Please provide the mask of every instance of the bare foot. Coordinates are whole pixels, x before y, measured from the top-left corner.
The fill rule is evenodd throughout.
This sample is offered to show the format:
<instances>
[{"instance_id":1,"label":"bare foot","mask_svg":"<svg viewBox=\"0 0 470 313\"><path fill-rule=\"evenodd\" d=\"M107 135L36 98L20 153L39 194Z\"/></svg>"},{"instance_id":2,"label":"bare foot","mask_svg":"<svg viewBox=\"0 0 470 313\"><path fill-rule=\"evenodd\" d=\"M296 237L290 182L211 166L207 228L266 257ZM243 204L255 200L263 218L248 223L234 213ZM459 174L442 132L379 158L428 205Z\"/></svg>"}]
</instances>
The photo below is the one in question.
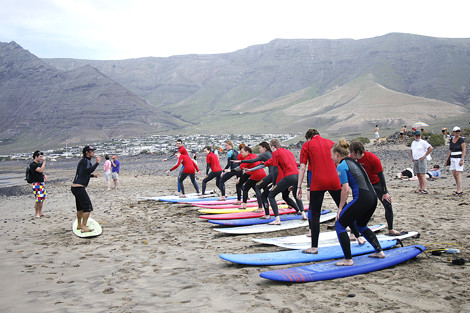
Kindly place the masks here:
<instances>
[{"instance_id":1,"label":"bare foot","mask_svg":"<svg viewBox=\"0 0 470 313\"><path fill-rule=\"evenodd\" d=\"M385 258L385 255L383 251L379 251L381 252L377 252L373 254L369 255L369 257L374 258L378 258L382 259Z\"/></svg>"},{"instance_id":2,"label":"bare foot","mask_svg":"<svg viewBox=\"0 0 470 313\"><path fill-rule=\"evenodd\" d=\"M94 230L87 227L84 228L82 228L81 231L82 233L91 232Z\"/></svg>"},{"instance_id":3,"label":"bare foot","mask_svg":"<svg viewBox=\"0 0 470 313\"><path fill-rule=\"evenodd\" d=\"M304 211L301 212L302 218L302 220L307 220L307 217Z\"/></svg>"},{"instance_id":4,"label":"bare foot","mask_svg":"<svg viewBox=\"0 0 470 313\"><path fill-rule=\"evenodd\" d=\"M352 233L350 233L350 241L355 241L356 239L355 235Z\"/></svg>"},{"instance_id":5,"label":"bare foot","mask_svg":"<svg viewBox=\"0 0 470 313\"><path fill-rule=\"evenodd\" d=\"M353 260L351 259L344 259L340 261L335 264L335 265L340 266L353 266L354 264Z\"/></svg>"},{"instance_id":6,"label":"bare foot","mask_svg":"<svg viewBox=\"0 0 470 313\"><path fill-rule=\"evenodd\" d=\"M223 195L223 197L220 198L216 201L226 201L226 199Z\"/></svg>"},{"instance_id":7,"label":"bare foot","mask_svg":"<svg viewBox=\"0 0 470 313\"><path fill-rule=\"evenodd\" d=\"M310 229L307 235L305 236L310 237L311 237L311 231Z\"/></svg>"},{"instance_id":8,"label":"bare foot","mask_svg":"<svg viewBox=\"0 0 470 313\"><path fill-rule=\"evenodd\" d=\"M401 233L393 229L390 229L388 234L393 236L397 236L401 235Z\"/></svg>"},{"instance_id":9,"label":"bare foot","mask_svg":"<svg viewBox=\"0 0 470 313\"><path fill-rule=\"evenodd\" d=\"M36 215L35 218L40 218L41 216L40 215Z\"/></svg>"},{"instance_id":10,"label":"bare foot","mask_svg":"<svg viewBox=\"0 0 470 313\"><path fill-rule=\"evenodd\" d=\"M281 225L281 221L275 220L275 221L268 223L270 225Z\"/></svg>"},{"instance_id":11,"label":"bare foot","mask_svg":"<svg viewBox=\"0 0 470 313\"><path fill-rule=\"evenodd\" d=\"M261 217L259 218L261 219L269 219L272 217L269 215L265 215Z\"/></svg>"},{"instance_id":12,"label":"bare foot","mask_svg":"<svg viewBox=\"0 0 470 313\"><path fill-rule=\"evenodd\" d=\"M363 237L361 236L357 238L357 243L360 245L364 245L362 244L366 243L366 239Z\"/></svg>"},{"instance_id":13,"label":"bare foot","mask_svg":"<svg viewBox=\"0 0 470 313\"><path fill-rule=\"evenodd\" d=\"M236 200L235 205L241 205L241 201L237 201Z\"/></svg>"},{"instance_id":14,"label":"bare foot","mask_svg":"<svg viewBox=\"0 0 470 313\"><path fill-rule=\"evenodd\" d=\"M183 194L184 195L180 195L179 198L186 198L187 196Z\"/></svg>"},{"instance_id":15,"label":"bare foot","mask_svg":"<svg viewBox=\"0 0 470 313\"><path fill-rule=\"evenodd\" d=\"M264 209L263 208L259 208L254 211L252 212L257 213L263 213L264 211Z\"/></svg>"},{"instance_id":16,"label":"bare foot","mask_svg":"<svg viewBox=\"0 0 470 313\"><path fill-rule=\"evenodd\" d=\"M311 247L311 248L303 250L302 249L302 253L313 254L318 254L318 248Z\"/></svg>"}]
</instances>

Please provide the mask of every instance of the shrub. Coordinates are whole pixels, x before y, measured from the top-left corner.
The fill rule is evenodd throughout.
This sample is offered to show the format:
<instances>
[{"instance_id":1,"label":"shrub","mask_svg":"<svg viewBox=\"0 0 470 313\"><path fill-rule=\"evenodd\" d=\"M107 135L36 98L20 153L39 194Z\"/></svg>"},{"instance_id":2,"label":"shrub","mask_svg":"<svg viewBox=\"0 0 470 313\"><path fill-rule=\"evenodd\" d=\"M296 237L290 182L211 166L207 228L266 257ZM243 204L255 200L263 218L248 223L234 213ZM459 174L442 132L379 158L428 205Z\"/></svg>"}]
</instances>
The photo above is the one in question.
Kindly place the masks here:
<instances>
[{"instance_id":1,"label":"shrub","mask_svg":"<svg viewBox=\"0 0 470 313\"><path fill-rule=\"evenodd\" d=\"M363 145L368 144L370 143L370 139L366 137L359 137L350 141L358 141L362 143Z\"/></svg>"},{"instance_id":2,"label":"shrub","mask_svg":"<svg viewBox=\"0 0 470 313\"><path fill-rule=\"evenodd\" d=\"M431 134L427 140L433 147L436 147L445 145L445 141L443 136L441 135L443 134Z\"/></svg>"}]
</instances>

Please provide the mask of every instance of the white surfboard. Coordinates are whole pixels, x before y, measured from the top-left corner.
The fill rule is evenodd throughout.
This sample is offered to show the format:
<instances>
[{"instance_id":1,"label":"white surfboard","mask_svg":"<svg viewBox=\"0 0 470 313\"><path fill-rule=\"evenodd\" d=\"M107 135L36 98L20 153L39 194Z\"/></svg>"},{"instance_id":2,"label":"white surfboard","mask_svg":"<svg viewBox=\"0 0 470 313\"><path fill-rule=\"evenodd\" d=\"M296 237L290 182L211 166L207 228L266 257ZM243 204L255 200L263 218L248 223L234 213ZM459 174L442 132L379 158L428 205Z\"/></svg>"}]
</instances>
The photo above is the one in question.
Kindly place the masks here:
<instances>
[{"instance_id":1,"label":"white surfboard","mask_svg":"<svg viewBox=\"0 0 470 313\"><path fill-rule=\"evenodd\" d=\"M90 217L87 222L87 227L94 230L94 231L82 233L81 230L77 230L78 221L76 218L74 222L73 221L72 229L73 233L79 237L84 238L90 237L94 237L99 235L102 233L102 229L101 225Z\"/></svg>"},{"instance_id":2,"label":"white surfboard","mask_svg":"<svg viewBox=\"0 0 470 313\"><path fill-rule=\"evenodd\" d=\"M270 245L286 244L305 243L311 243L311 237L309 237L305 234L306 235L286 236L281 237L263 238L253 238L252 240L258 243ZM336 231L331 231L327 232L320 232L319 237L319 242L322 241L333 239L337 237ZM378 225L374 225L369 227L372 231L376 232L385 228L385 224L380 224Z\"/></svg>"},{"instance_id":3,"label":"white surfboard","mask_svg":"<svg viewBox=\"0 0 470 313\"><path fill-rule=\"evenodd\" d=\"M288 249L307 249L311 247L311 242L309 241L310 242L290 243L285 243L277 244L276 246ZM397 236L383 235L377 235L378 240L394 240L392 239L400 240L417 236L419 232L408 232L408 233L401 235ZM324 247L329 246L336 245L340 244L339 243L335 233L335 238L322 241L321 246ZM356 241L351 241L354 242ZM320 242L319 245L320 247Z\"/></svg>"},{"instance_id":4,"label":"white surfboard","mask_svg":"<svg viewBox=\"0 0 470 313\"><path fill-rule=\"evenodd\" d=\"M225 233L232 234L247 234L260 233L271 232L290 229L301 227L305 227L309 225L307 220L292 220L290 221L285 221L280 224L282 225L278 225L260 224L240 227L218 228L214 228L214 230ZM334 219L336 217L336 213L328 213L320 216L320 223Z\"/></svg>"},{"instance_id":5,"label":"white surfboard","mask_svg":"<svg viewBox=\"0 0 470 313\"><path fill-rule=\"evenodd\" d=\"M214 190L209 190L211 191L206 191L206 193L204 196L200 195L197 193L191 193L185 194L187 198L182 198L181 199L179 195L174 195L154 196L145 197L143 196L137 197L137 199L142 200L151 200L155 201L172 200L182 200L190 198L201 198L214 197L216 194Z\"/></svg>"}]
</instances>

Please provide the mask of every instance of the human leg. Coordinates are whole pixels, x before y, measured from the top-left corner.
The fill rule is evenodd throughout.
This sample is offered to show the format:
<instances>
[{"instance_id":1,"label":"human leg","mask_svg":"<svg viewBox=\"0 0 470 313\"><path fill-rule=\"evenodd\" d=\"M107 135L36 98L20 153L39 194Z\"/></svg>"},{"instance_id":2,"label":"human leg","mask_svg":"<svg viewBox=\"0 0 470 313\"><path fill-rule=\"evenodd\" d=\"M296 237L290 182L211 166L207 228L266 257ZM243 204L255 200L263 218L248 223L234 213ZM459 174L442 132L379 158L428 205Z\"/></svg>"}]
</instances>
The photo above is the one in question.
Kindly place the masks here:
<instances>
[{"instance_id":1,"label":"human leg","mask_svg":"<svg viewBox=\"0 0 470 313\"><path fill-rule=\"evenodd\" d=\"M185 180L188 175L187 173L180 173L178 181L178 184L180 188L181 194L183 195L185 194L183 181Z\"/></svg>"},{"instance_id":2,"label":"human leg","mask_svg":"<svg viewBox=\"0 0 470 313\"><path fill-rule=\"evenodd\" d=\"M309 213L309 227L311 231L311 248L304 251L307 253L318 253L318 241L320 230L320 223L321 209L324 197L325 191L314 191L310 190Z\"/></svg>"},{"instance_id":3,"label":"human leg","mask_svg":"<svg viewBox=\"0 0 470 313\"><path fill-rule=\"evenodd\" d=\"M242 188L246 181L248 180L249 176L248 174L242 174L238 181L236 185L237 199L239 201L241 201L242 197Z\"/></svg>"},{"instance_id":4,"label":"human leg","mask_svg":"<svg viewBox=\"0 0 470 313\"><path fill-rule=\"evenodd\" d=\"M196 180L195 174L189 174L190 179L193 185L193 186L198 194L199 194L199 187Z\"/></svg>"}]
</instances>

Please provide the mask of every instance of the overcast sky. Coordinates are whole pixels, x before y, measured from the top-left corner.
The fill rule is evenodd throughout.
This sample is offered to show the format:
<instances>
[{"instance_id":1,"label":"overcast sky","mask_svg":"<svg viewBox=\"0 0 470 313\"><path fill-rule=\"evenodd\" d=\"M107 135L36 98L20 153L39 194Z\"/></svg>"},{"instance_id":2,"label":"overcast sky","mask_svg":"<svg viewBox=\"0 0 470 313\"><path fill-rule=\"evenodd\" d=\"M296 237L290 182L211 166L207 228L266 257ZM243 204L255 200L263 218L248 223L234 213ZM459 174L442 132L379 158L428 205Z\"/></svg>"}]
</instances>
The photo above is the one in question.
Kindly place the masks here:
<instances>
[{"instance_id":1,"label":"overcast sky","mask_svg":"<svg viewBox=\"0 0 470 313\"><path fill-rule=\"evenodd\" d=\"M14 41L37 56L43 58L58 57L102 60L135 58L151 56L162 57L184 54L208 54L230 52L258 44L263 44L277 38L292 39L316 38L329 39L349 38L358 39L380 36L392 32L409 33L437 37L460 38L470 38L470 27L469 18L470 0L447 1L425 0L396 0L392 1L372 0L285 0L123 0L0 0L0 42Z\"/></svg>"}]
</instances>

